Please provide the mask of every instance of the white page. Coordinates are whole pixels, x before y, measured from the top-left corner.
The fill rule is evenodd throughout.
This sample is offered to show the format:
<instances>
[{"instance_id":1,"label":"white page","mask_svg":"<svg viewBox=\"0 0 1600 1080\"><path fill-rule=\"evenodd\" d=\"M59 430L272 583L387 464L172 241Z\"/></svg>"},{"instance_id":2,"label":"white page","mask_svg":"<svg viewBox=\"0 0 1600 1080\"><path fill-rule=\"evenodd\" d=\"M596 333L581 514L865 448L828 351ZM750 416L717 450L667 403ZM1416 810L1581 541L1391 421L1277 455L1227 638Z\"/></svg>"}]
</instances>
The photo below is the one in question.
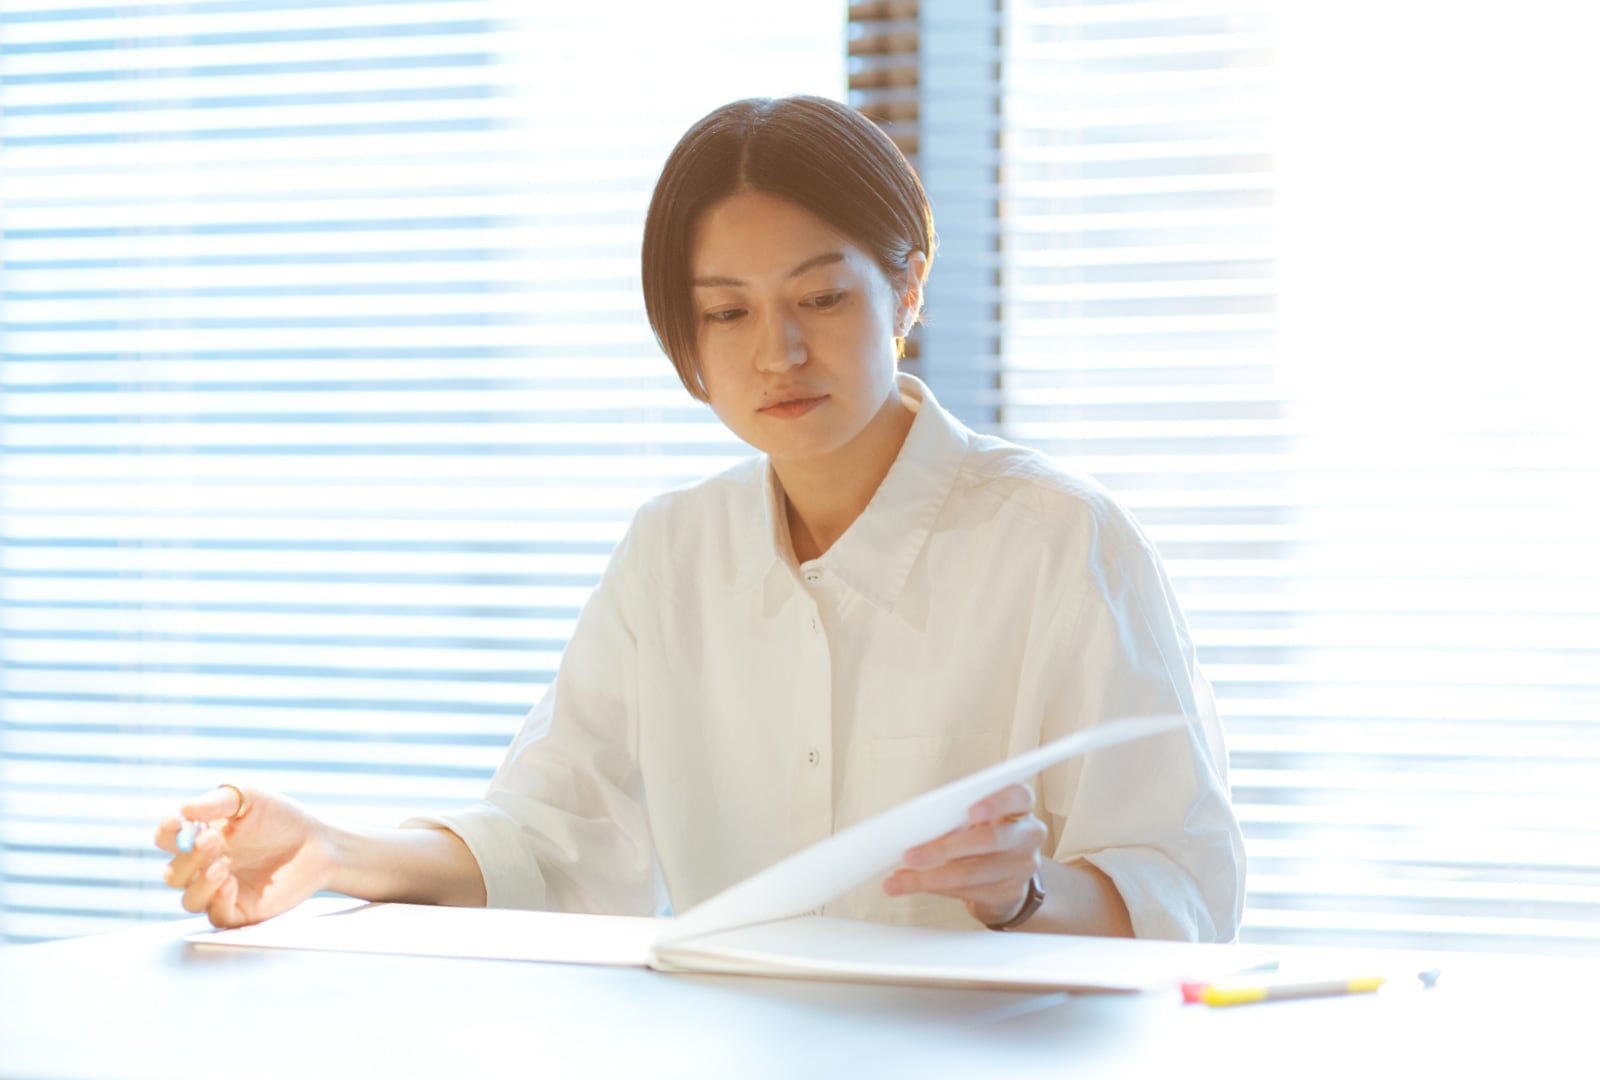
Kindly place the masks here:
<instances>
[{"instance_id":1,"label":"white page","mask_svg":"<svg viewBox=\"0 0 1600 1080\"><path fill-rule=\"evenodd\" d=\"M840 980L1034 990L1137 991L1171 987L1186 979L1207 980L1272 964L1275 955L1270 948L1062 935L947 930L883 925L814 916L738 928L657 949L655 965L658 969Z\"/></svg>"},{"instance_id":2,"label":"white page","mask_svg":"<svg viewBox=\"0 0 1600 1080\"><path fill-rule=\"evenodd\" d=\"M193 934L185 940L201 945L218 945L486 959L496 959L645 967L660 920L651 918L400 904L370 904L358 901L312 901L285 915L252 926Z\"/></svg>"},{"instance_id":3,"label":"white page","mask_svg":"<svg viewBox=\"0 0 1600 1080\"><path fill-rule=\"evenodd\" d=\"M662 944L692 936L804 914L899 865L906 850L966 824L971 804L1013 783L1020 782L1067 758L1186 726L1190 720L1182 715L1107 721L1002 762L917 797L844 830L757 873L694 907L663 927Z\"/></svg>"}]
</instances>

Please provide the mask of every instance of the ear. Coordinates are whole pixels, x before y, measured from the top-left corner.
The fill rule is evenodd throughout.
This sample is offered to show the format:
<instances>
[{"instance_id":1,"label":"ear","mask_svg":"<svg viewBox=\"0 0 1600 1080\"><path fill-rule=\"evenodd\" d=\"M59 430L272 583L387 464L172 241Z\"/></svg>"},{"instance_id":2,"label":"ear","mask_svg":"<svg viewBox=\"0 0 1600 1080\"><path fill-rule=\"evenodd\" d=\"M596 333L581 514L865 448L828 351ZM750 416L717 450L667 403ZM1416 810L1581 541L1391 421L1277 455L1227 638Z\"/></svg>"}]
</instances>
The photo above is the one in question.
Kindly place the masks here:
<instances>
[{"instance_id":1,"label":"ear","mask_svg":"<svg viewBox=\"0 0 1600 1080\"><path fill-rule=\"evenodd\" d=\"M928 270L928 259L923 251L913 251L908 255L907 266L899 280L895 284L897 304L896 309L895 338L903 338L907 336L921 312L923 300L923 290Z\"/></svg>"}]
</instances>

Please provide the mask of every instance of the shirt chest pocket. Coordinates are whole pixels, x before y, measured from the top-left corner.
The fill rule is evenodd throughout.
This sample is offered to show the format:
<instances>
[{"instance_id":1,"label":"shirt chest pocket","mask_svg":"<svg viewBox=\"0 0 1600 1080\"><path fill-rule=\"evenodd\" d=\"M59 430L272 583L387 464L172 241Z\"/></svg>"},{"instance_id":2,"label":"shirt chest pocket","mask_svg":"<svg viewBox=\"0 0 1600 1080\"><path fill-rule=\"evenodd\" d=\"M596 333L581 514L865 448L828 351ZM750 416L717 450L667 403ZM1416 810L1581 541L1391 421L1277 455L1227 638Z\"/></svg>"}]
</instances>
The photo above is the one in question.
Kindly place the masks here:
<instances>
[{"instance_id":1,"label":"shirt chest pocket","mask_svg":"<svg viewBox=\"0 0 1600 1080\"><path fill-rule=\"evenodd\" d=\"M1005 732L987 732L874 738L870 744L870 761L874 800L879 809L886 809L1002 760L1005 749Z\"/></svg>"}]
</instances>

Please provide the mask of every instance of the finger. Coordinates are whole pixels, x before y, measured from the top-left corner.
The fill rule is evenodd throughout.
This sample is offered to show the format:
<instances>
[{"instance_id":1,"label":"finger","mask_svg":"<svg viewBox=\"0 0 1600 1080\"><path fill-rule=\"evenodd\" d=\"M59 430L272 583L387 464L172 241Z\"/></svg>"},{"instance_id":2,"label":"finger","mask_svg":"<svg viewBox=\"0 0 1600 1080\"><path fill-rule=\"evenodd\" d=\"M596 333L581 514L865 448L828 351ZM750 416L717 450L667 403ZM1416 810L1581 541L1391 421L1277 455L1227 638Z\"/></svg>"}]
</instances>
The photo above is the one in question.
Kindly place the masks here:
<instances>
[{"instance_id":1,"label":"finger","mask_svg":"<svg viewBox=\"0 0 1600 1080\"><path fill-rule=\"evenodd\" d=\"M245 925L248 921L240 907L238 879L230 874L217 890L206 910L208 917L213 925L222 928L231 928Z\"/></svg>"},{"instance_id":2,"label":"finger","mask_svg":"<svg viewBox=\"0 0 1600 1080\"><path fill-rule=\"evenodd\" d=\"M899 870L886 879L884 889L890 895L905 895L922 892L967 899L980 891L1005 887L1020 889L1039 867L1037 851L1027 855L1017 854L995 855L953 862L923 870Z\"/></svg>"},{"instance_id":3,"label":"finger","mask_svg":"<svg viewBox=\"0 0 1600 1080\"><path fill-rule=\"evenodd\" d=\"M185 889L181 905L189 912L196 913L206 910L216 892L229 877L228 864L227 859L220 859L213 862L203 870L193 876Z\"/></svg>"},{"instance_id":4,"label":"finger","mask_svg":"<svg viewBox=\"0 0 1600 1080\"><path fill-rule=\"evenodd\" d=\"M1036 804L1032 787L1024 784L1013 784L972 805L969 809L969 821L976 823L1031 814Z\"/></svg>"},{"instance_id":5,"label":"finger","mask_svg":"<svg viewBox=\"0 0 1600 1080\"><path fill-rule=\"evenodd\" d=\"M181 817L172 816L162 820L156 829L153 838L154 845L170 854L179 854L175 838L185 822Z\"/></svg>"},{"instance_id":6,"label":"finger","mask_svg":"<svg viewBox=\"0 0 1600 1080\"><path fill-rule=\"evenodd\" d=\"M220 834L214 830L208 830L197 835L193 851L176 855L167 865L164 875L165 884L175 888L185 888L197 872L201 872L225 852L225 844Z\"/></svg>"},{"instance_id":7,"label":"finger","mask_svg":"<svg viewBox=\"0 0 1600 1080\"><path fill-rule=\"evenodd\" d=\"M230 787L219 787L195 799L185 803L179 808L182 815L192 821L214 821L233 818L241 809L239 795ZM246 793L244 805L248 806L251 798Z\"/></svg>"},{"instance_id":8,"label":"finger","mask_svg":"<svg viewBox=\"0 0 1600 1080\"><path fill-rule=\"evenodd\" d=\"M904 852L902 859L902 866L913 868L935 866L959 857L954 853L960 850L970 855L974 853L974 845L978 842L970 835L982 829L986 834L993 830L986 826L967 826L950 832Z\"/></svg>"},{"instance_id":9,"label":"finger","mask_svg":"<svg viewBox=\"0 0 1600 1080\"><path fill-rule=\"evenodd\" d=\"M969 826L907 851L904 858L905 866L916 868L932 866L961 859L1008 851L1038 850L1047 835L1046 827L1036 817L1028 816L1020 819L1003 819L999 821Z\"/></svg>"},{"instance_id":10,"label":"finger","mask_svg":"<svg viewBox=\"0 0 1600 1080\"><path fill-rule=\"evenodd\" d=\"M188 818L180 816L171 816L162 820L153 836L155 846L170 853L179 854L187 854L179 844L185 829L189 830L189 841L194 843L210 823L207 819Z\"/></svg>"}]
</instances>

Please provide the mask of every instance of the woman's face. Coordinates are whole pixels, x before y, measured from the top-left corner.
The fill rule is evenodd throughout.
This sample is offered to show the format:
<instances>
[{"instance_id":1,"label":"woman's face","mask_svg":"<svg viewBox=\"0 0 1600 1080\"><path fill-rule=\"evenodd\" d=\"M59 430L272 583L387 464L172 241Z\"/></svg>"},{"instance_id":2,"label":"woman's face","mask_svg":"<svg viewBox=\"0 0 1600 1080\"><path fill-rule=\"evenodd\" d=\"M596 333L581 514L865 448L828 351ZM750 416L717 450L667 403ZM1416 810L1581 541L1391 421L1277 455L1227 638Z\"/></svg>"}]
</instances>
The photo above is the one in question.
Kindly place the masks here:
<instances>
[{"instance_id":1,"label":"woman's face","mask_svg":"<svg viewBox=\"0 0 1600 1080\"><path fill-rule=\"evenodd\" d=\"M714 411L733 433L777 462L799 462L843 451L880 415L900 402L895 388L896 342L915 308L901 303L916 274L894 288L872 257L805 209L783 199L758 192L738 192L703 213L694 236L690 263L701 375Z\"/></svg>"}]
</instances>

